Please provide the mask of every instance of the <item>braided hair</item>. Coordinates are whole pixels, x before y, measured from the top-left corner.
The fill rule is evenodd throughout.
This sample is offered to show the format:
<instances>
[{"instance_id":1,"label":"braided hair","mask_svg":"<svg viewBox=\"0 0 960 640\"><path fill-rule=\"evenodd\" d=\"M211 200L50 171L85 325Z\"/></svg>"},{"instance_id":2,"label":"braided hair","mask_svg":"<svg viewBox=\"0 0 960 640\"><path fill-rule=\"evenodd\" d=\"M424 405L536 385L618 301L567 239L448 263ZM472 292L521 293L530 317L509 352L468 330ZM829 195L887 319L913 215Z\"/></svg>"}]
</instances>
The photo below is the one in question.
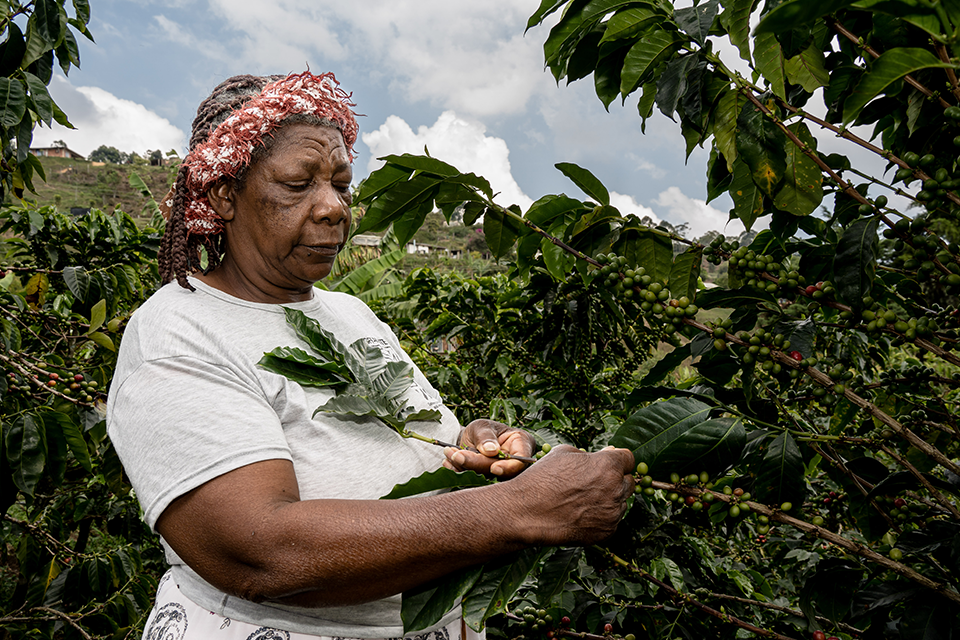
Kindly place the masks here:
<instances>
[{"instance_id":1,"label":"braided hair","mask_svg":"<svg viewBox=\"0 0 960 640\"><path fill-rule=\"evenodd\" d=\"M170 212L158 254L159 274L164 285L176 279L183 288L194 290L186 276L201 269L201 249L207 253L207 271L219 266L226 250L226 240L222 229L212 233L191 233L188 227L187 210L191 197L188 185L191 168L186 160L180 167L172 193L172 202L167 200ZM266 76L238 75L230 78L219 84L201 104L193 122L189 148L191 152L208 141L220 125L237 112L249 101L259 96L268 84L284 79L282 75ZM235 167L235 174L223 178L232 180L235 188L241 188L250 166L269 154L274 137L266 134L249 155L249 163ZM305 123L340 127L337 122L325 117L295 113L283 118L282 124ZM353 105L346 100L344 104Z\"/></svg>"}]
</instances>

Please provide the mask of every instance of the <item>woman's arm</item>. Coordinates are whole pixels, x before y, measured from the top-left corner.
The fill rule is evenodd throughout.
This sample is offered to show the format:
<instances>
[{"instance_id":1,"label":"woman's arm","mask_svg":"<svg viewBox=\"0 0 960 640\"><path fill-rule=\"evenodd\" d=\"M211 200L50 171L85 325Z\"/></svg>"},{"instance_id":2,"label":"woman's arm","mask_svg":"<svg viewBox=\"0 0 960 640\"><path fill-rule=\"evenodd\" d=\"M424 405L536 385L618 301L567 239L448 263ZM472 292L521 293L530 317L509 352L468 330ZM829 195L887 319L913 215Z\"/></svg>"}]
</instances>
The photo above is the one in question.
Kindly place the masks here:
<instances>
[{"instance_id":1,"label":"woman's arm","mask_svg":"<svg viewBox=\"0 0 960 640\"><path fill-rule=\"evenodd\" d=\"M633 456L628 450L610 449L588 455L570 447L558 447L515 479L481 488L400 500L300 500L293 464L285 460L271 460L247 465L213 479L172 502L159 517L157 529L180 557L204 579L227 593L258 602L267 600L312 607L356 604L398 593L453 571L531 545L591 544L612 534L624 511L626 498L633 493Z\"/></svg>"}]
</instances>

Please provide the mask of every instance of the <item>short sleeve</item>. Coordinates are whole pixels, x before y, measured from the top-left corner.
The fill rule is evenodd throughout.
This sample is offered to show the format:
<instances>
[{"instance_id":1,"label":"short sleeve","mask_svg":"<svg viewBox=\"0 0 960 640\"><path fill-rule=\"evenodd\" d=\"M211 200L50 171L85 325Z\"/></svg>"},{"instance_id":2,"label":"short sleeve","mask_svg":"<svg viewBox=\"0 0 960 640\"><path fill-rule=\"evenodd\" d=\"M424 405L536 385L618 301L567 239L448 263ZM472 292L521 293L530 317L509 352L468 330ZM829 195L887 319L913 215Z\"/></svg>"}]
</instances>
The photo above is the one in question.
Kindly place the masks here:
<instances>
[{"instance_id":1,"label":"short sleeve","mask_svg":"<svg viewBox=\"0 0 960 640\"><path fill-rule=\"evenodd\" d=\"M220 475L249 464L270 459L292 459L278 415L254 379L247 379L232 369L187 357L169 357L144 362L124 380L119 388L111 390L111 413L108 420L109 434L144 509L144 521L153 529L163 510L176 498Z\"/></svg>"}]
</instances>

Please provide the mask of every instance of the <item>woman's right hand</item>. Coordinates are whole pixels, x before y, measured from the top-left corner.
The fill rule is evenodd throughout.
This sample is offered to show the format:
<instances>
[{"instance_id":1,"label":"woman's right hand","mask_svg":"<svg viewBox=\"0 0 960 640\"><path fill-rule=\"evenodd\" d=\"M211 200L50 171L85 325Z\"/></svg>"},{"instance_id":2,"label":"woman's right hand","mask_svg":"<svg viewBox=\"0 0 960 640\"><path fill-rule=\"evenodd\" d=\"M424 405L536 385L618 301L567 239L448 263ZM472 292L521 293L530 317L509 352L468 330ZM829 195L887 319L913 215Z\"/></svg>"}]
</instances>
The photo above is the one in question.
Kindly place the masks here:
<instances>
[{"instance_id":1,"label":"woman's right hand","mask_svg":"<svg viewBox=\"0 0 960 640\"><path fill-rule=\"evenodd\" d=\"M626 510L626 501L634 492L634 456L629 450L610 447L595 453L585 453L570 446L555 446L550 453L506 484L516 492L517 505L520 509L521 537L532 545L581 545L592 544L611 536Z\"/></svg>"}]
</instances>

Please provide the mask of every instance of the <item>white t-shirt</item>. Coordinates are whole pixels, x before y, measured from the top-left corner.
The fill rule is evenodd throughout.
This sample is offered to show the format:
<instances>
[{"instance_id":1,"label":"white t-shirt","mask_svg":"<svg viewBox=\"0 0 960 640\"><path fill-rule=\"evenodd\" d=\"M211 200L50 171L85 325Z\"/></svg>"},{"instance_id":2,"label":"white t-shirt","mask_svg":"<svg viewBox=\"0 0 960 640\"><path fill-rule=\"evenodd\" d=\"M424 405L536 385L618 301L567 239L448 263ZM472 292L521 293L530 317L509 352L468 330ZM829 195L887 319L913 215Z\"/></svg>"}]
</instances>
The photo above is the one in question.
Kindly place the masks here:
<instances>
[{"instance_id":1,"label":"white t-shirt","mask_svg":"<svg viewBox=\"0 0 960 640\"><path fill-rule=\"evenodd\" d=\"M293 462L302 499L379 499L396 485L440 466L442 449L416 440L403 438L375 419L341 417L327 413L311 414L335 394L331 390L303 386L256 366L264 353L282 345L310 350L287 323L281 306L243 301L191 278L195 293L172 283L164 286L135 312L124 334L108 399L107 430L142 505L145 522L153 529L160 514L174 499L224 473L260 460L285 459ZM296 632L330 636L370 638L401 637L400 595L356 606L309 609L267 603L257 604L224 594L200 578L163 542L167 557L181 590L198 604L223 616ZM315 290L313 300L285 305L302 311L347 345L362 337L382 348L386 357L410 361L392 332L361 301L349 295ZM459 423L417 368L414 384L408 392L408 404L418 409L439 409L443 416L441 423L415 423L413 431L448 442L457 442ZM446 625L457 613L451 611L437 626Z\"/></svg>"}]
</instances>

